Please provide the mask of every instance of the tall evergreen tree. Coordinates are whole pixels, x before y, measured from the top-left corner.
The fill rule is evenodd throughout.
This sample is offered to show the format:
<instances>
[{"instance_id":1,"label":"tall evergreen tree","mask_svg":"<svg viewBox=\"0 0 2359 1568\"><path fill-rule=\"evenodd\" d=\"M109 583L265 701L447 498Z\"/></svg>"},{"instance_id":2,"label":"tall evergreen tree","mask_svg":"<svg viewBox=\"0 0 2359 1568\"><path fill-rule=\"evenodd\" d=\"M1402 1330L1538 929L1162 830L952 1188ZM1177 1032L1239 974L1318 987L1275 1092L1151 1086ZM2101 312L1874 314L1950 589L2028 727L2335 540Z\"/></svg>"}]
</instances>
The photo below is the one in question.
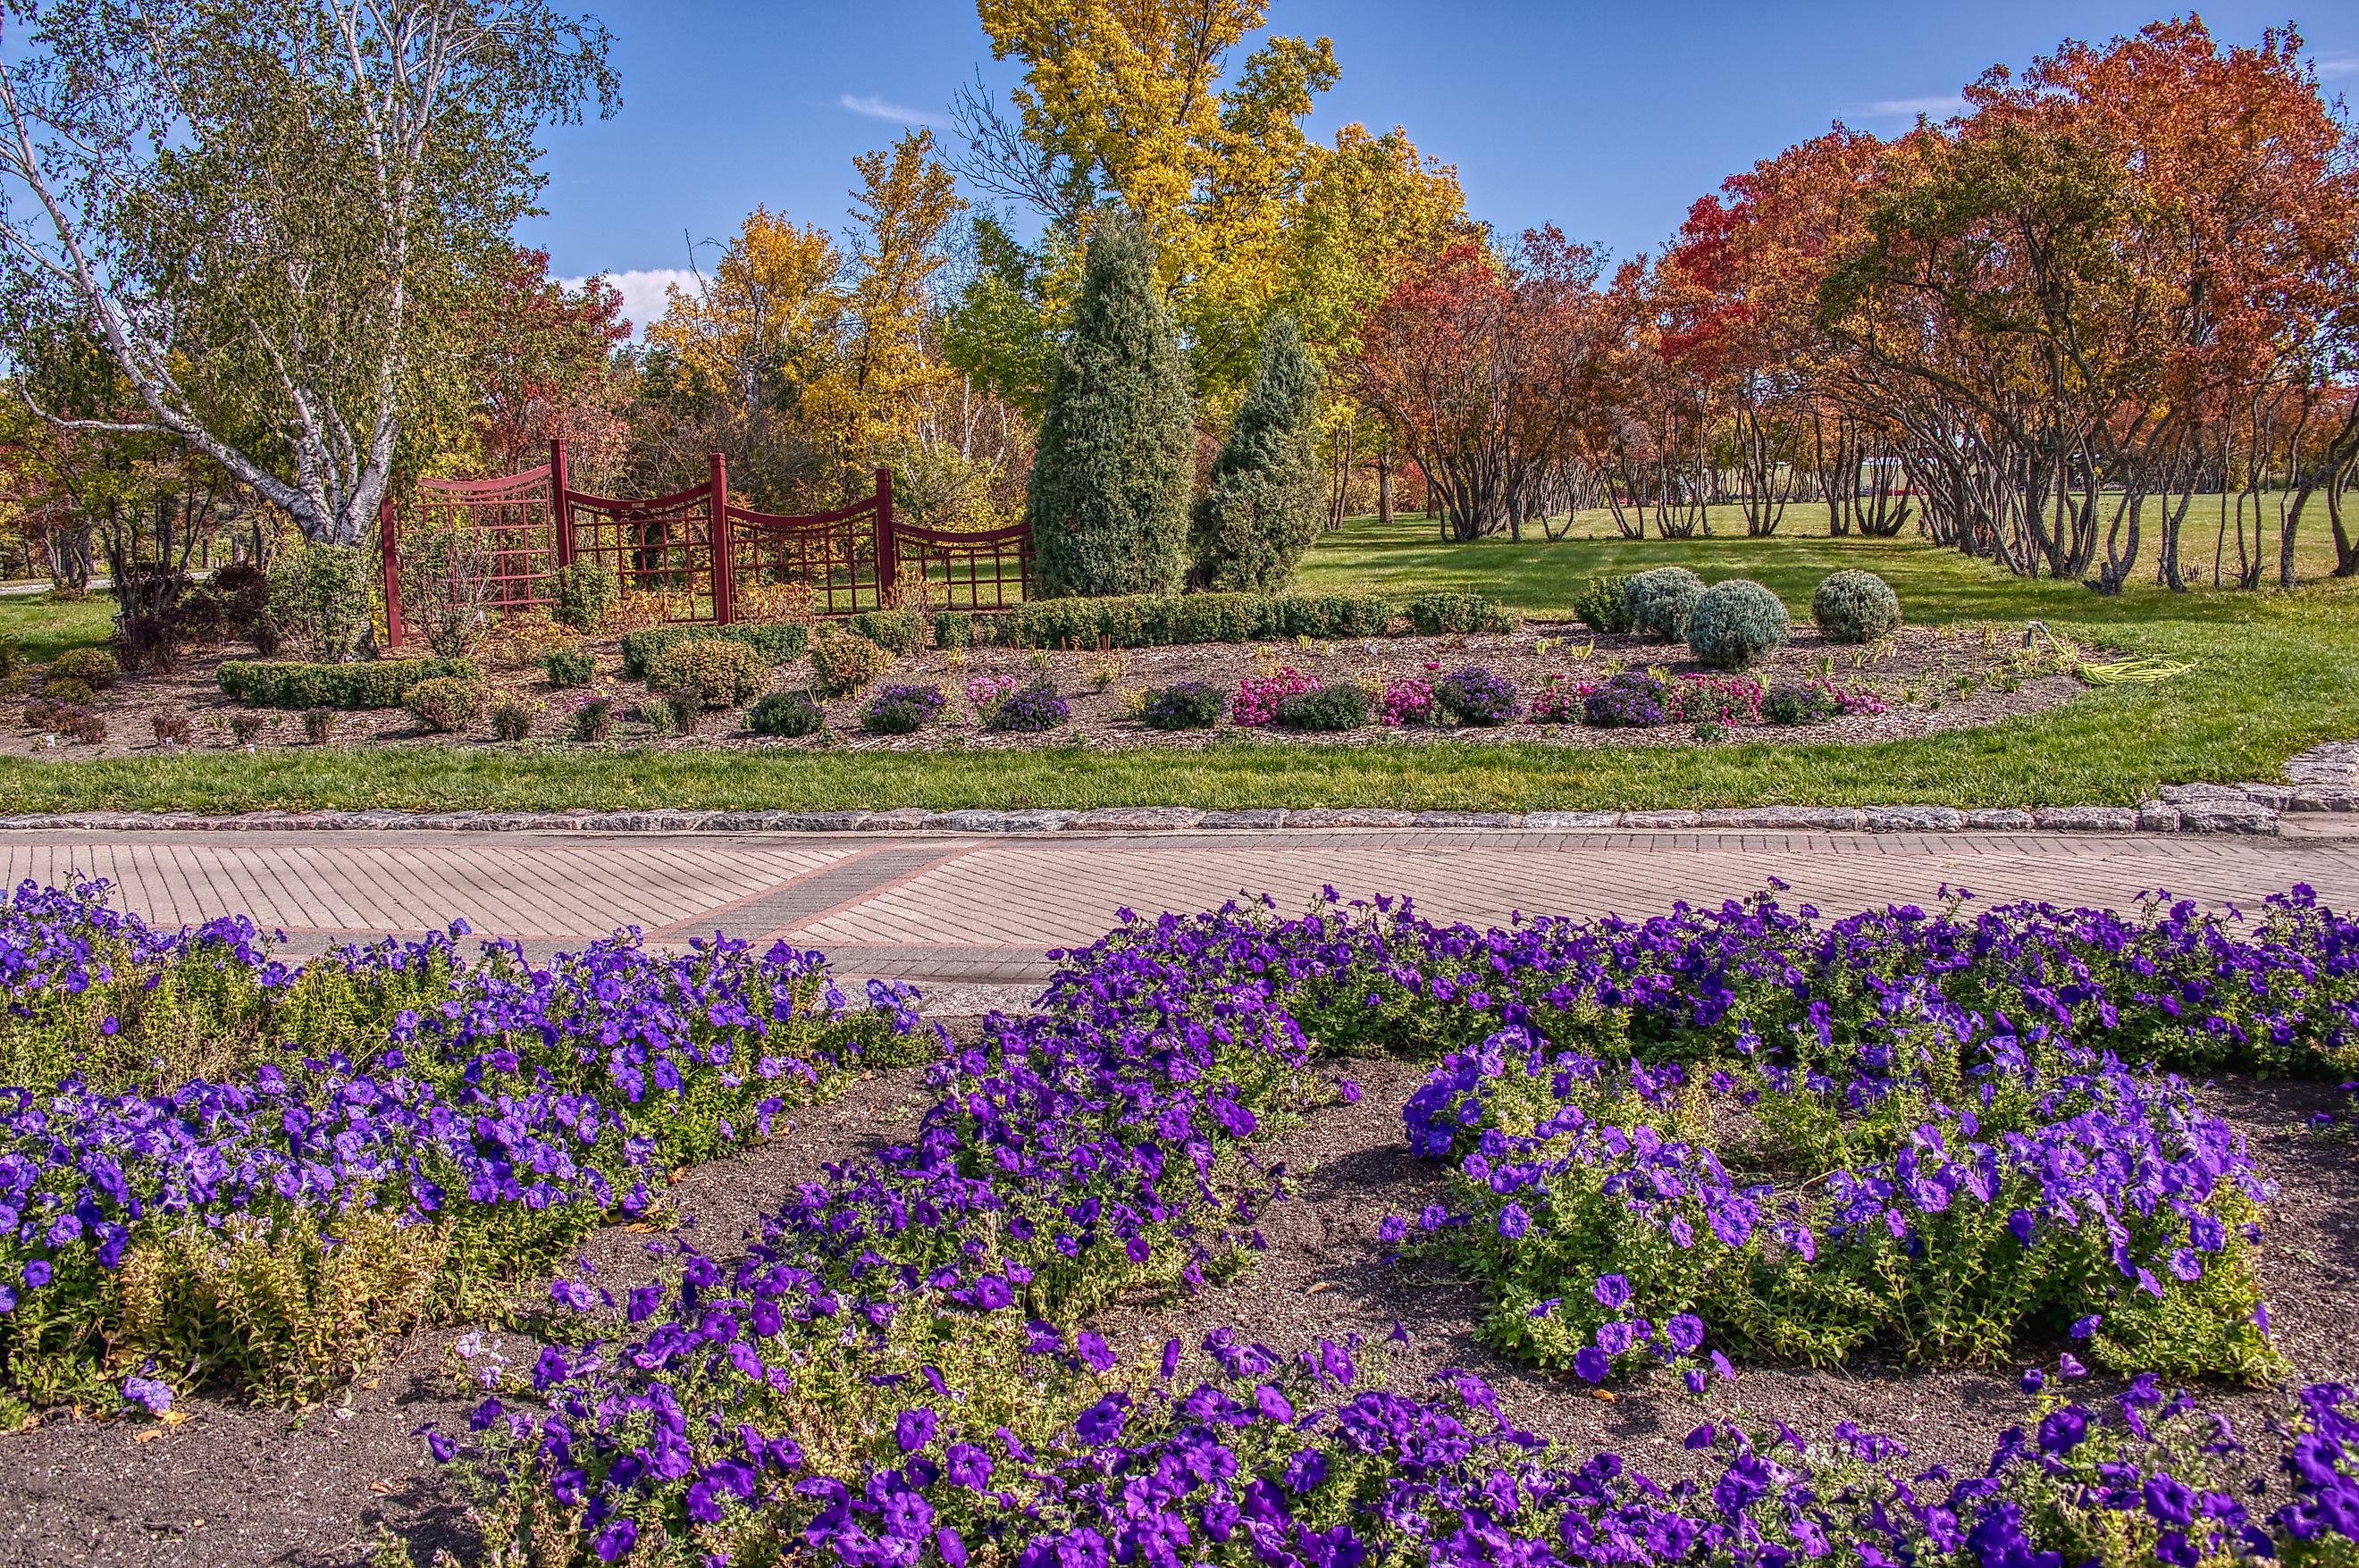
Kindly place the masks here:
<instances>
[{"instance_id":1,"label":"tall evergreen tree","mask_svg":"<svg viewBox=\"0 0 2359 1568\"><path fill-rule=\"evenodd\" d=\"M1204 585L1219 591L1273 592L1282 587L1323 521L1323 490L1312 447L1321 375L1289 316L1279 312L1264 328L1258 367L1212 473L1208 493L1195 506L1190 549Z\"/></svg>"},{"instance_id":2,"label":"tall evergreen tree","mask_svg":"<svg viewBox=\"0 0 2359 1568\"><path fill-rule=\"evenodd\" d=\"M1142 223L1127 212L1108 215L1091 238L1071 338L1057 370L1040 431L1028 492L1027 513L1046 596L1101 595L1169 591L1180 579L1193 467L1193 425L1187 364L1156 288L1154 243Z\"/></svg>"}]
</instances>

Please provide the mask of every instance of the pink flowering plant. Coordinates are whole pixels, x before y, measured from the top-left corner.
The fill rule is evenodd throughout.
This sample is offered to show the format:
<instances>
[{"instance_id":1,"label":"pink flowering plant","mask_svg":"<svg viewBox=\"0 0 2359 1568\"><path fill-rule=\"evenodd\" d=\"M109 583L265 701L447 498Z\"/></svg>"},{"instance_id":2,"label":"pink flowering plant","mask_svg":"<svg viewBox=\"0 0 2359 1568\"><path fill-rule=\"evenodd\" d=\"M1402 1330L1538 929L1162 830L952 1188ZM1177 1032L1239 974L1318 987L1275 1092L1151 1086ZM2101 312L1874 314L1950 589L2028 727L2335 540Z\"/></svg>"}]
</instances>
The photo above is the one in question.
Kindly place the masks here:
<instances>
[{"instance_id":1,"label":"pink flowering plant","mask_svg":"<svg viewBox=\"0 0 2359 1568\"><path fill-rule=\"evenodd\" d=\"M1583 722L1586 699L1596 688L1594 683L1570 681L1561 674L1552 674L1532 697L1527 711L1527 721L1535 725L1576 724Z\"/></svg>"},{"instance_id":2,"label":"pink flowering plant","mask_svg":"<svg viewBox=\"0 0 2359 1568\"><path fill-rule=\"evenodd\" d=\"M1387 681L1381 694L1379 707L1380 722L1386 727L1398 727L1430 724L1435 721L1435 697L1430 681L1413 677L1402 677Z\"/></svg>"},{"instance_id":3,"label":"pink flowering plant","mask_svg":"<svg viewBox=\"0 0 2359 1568\"><path fill-rule=\"evenodd\" d=\"M1674 717L1681 723L1745 725L1759 724L1765 690L1757 681L1745 675L1683 673L1671 684L1671 706Z\"/></svg>"},{"instance_id":4,"label":"pink flowering plant","mask_svg":"<svg viewBox=\"0 0 2359 1568\"><path fill-rule=\"evenodd\" d=\"M1002 704L1023 684L1016 676L1009 674L973 676L966 683L965 694L978 722L988 725Z\"/></svg>"},{"instance_id":5,"label":"pink flowering plant","mask_svg":"<svg viewBox=\"0 0 2359 1568\"><path fill-rule=\"evenodd\" d=\"M1316 683L1288 665L1266 677L1246 677L1241 681L1232 704L1232 718L1241 727L1266 727L1275 723L1279 709L1288 699L1314 690Z\"/></svg>"}]
</instances>

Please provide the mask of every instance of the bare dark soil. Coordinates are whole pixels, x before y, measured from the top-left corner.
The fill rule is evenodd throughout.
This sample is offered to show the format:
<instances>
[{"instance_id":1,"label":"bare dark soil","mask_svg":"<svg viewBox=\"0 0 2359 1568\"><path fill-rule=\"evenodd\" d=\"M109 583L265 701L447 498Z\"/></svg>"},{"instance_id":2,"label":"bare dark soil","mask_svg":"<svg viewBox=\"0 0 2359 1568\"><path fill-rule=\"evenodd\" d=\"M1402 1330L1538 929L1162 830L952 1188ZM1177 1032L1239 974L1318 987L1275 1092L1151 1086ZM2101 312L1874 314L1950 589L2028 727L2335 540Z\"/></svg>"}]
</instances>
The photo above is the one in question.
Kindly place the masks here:
<instances>
[{"instance_id":1,"label":"bare dark soil","mask_svg":"<svg viewBox=\"0 0 2359 1568\"><path fill-rule=\"evenodd\" d=\"M757 737L745 731L743 711L709 713L692 737L661 733L636 711L652 694L622 676L617 638L584 642L600 671L591 689L553 689L521 645L482 651L493 699L515 697L533 712L528 747L566 746L571 711L590 694L614 698L613 739L670 748L1022 749L1082 744L1103 749L1201 746L1236 731L1159 733L1128 714L1143 689L1201 680L1233 694L1241 680L1290 667L1314 681L1350 681L1378 686L1403 676L1432 680L1473 664L1507 675L1529 699L1549 682L1597 682L1623 668L1703 673L1680 645L1593 635L1582 626L1533 625L1508 635L1256 644L1201 644L1099 653L931 649L899 660L881 681L939 685L951 700L940 722L910 736L875 736L859 729L865 692L826 704L829 729L799 741ZM1851 742L1890 740L1988 724L2063 703L2081 691L2065 658L2025 652L2016 630L1966 626L1908 627L1871 648L1832 644L1803 626L1789 645L1748 674L1766 687L1816 679L1875 694L1891 711L1791 730L1740 728L1739 737ZM232 715L250 712L220 692L215 671L224 658L251 656L240 648L191 655L172 673L126 676L97 698L108 737L92 746L15 724L16 708L0 709L0 754L78 757L160 753L155 721L185 717L194 748L272 750L309 746L297 713L259 713L266 727L249 743L232 732ZM1688 724L1617 731L1518 723L1495 727L1381 728L1318 736L1266 728L1257 735L1314 745L1414 745L1442 738L1587 746L1690 746L1699 744ZM1073 713L1068 727L1014 735L984 730L965 697L967 682L985 674L1052 681ZM401 708L336 713L331 745L357 747L440 743ZM800 660L773 671L776 685L800 688L810 677ZM487 718L477 723L463 743L495 750Z\"/></svg>"},{"instance_id":2,"label":"bare dark soil","mask_svg":"<svg viewBox=\"0 0 2359 1568\"><path fill-rule=\"evenodd\" d=\"M1125 1355L1151 1355L1169 1333L1192 1336L1223 1323L1288 1353L1354 1331L1386 1348L1376 1370L1398 1386L1457 1366L1491 1380L1523 1425L1581 1448L1611 1447L1659 1476L1683 1474L1682 1434L1706 1416L1788 1423L1821 1435L1845 1418L1903 1437L1923 1462L1982 1463L1996 1432L2028 1412L2015 1366L1925 1371L1868 1362L1831 1371L1752 1367L1699 1403L1669 1377L1623 1387L1610 1401L1577 1383L1527 1372L1491 1354L1473 1338L1474 1295L1435 1265L1388 1262L1375 1232L1384 1214L1417 1210L1440 1188L1437 1169L1409 1158L1400 1139L1399 1105L1424 1073L1420 1065L1382 1057L1332 1064L1363 1087L1361 1100L1310 1111L1261 1150L1294 1175L1292 1197L1271 1209L1262 1228L1268 1246L1245 1274L1197 1299L1114 1308L1098 1324ZM462 1422L472 1401L451 1381L453 1328L415 1335L342 1396L299 1413L190 1400L188 1421L166 1428L60 1411L0 1441L0 1564L364 1564L382 1531L400 1537L419 1563L443 1547L467 1561L472 1541L462 1503L427 1459L415 1430L425 1421ZM2262 1260L2274 1324L2296 1381L2359 1375L2359 1149L2303 1130L2307 1116L2347 1104L2328 1085L2224 1078L2207 1091L2212 1104L2237 1125L2279 1190ZM734 1236L819 1168L907 1133L924 1100L919 1072L864 1074L830 1105L798 1114L789 1131L743 1157L686 1172L671 1194L702 1250L728 1257ZM669 1262L647 1255L648 1233L616 1226L593 1236L582 1254L614 1290L664 1277ZM2273 1390L2211 1390L2249 1437L2280 1407ZM516 1355L529 1336L498 1333ZM1397 1323L1407 1344L1387 1345Z\"/></svg>"}]
</instances>

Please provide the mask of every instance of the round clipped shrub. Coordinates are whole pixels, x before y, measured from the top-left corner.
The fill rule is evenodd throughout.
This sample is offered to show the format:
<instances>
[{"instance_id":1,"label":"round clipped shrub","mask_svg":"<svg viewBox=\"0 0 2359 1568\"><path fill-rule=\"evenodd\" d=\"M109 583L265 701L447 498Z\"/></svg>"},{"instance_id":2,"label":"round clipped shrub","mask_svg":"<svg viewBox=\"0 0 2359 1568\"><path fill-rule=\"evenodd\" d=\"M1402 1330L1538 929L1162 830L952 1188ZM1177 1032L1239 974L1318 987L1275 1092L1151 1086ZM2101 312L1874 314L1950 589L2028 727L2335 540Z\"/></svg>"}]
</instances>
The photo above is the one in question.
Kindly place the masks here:
<instances>
[{"instance_id":1,"label":"round clipped shrub","mask_svg":"<svg viewBox=\"0 0 2359 1568\"><path fill-rule=\"evenodd\" d=\"M588 652L579 648L557 648L544 653L541 663L547 679L552 686L562 688L579 688L590 685L595 675L595 661Z\"/></svg>"},{"instance_id":2,"label":"round clipped shrub","mask_svg":"<svg viewBox=\"0 0 2359 1568\"><path fill-rule=\"evenodd\" d=\"M1432 687L1432 702L1453 724L1475 726L1494 726L1510 723L1518 712L1517 690L1512 680L1482 667L1470 667L1452 673Z\"/></svg>"},{"instance_id":3,"label":"round clipped shrub","mask_svg":"<svg viewBox=\"0 0 2359 1568\"><path fill-rule=\"evenodd\" d=\"M924 641L925 624L915 611L901 609L880 609L849 616L848 626L853 633L867 638L897 657L908 657L919 651Z\"/></svg>"},{"instance_id":4,"label":"round clipped shrub","mask_svg":"<svg viewBox=\"0 0 2359 1568\"><path fill-rule=\"evenodd\" d=\"M713 709L734 706L751 699L767 676L767 667L758 651L742 643L716 638L695 638L672 645L650 665L647 684L653 690L691 697L701 708Z\"/></svg>"},{"instance_id":5,"label":"round clipped shrub","mask_svg":"<svg viewBox=\"0 0 2359 1568\"><path fill-rule=\"evenodd\" d=\"M861 715L861 728L872 734L900 735L911 734L932 721L942 711L947 700L941 689L936 685L896 684L881 688Z\"/></svg>"},{"instance_id":6,"label":"round clipped shrub","mask_svg":"<svg viewBox=\"0 0 2359 1568\"><path fill-rule=\"evenodd\" d=\"M1276 723L1284 727L1309 731L1343 732L1364 727L1370 721L1372 704L1368 691L1355 684L1337 681L1293 694L1278 703Z\"/></svg>"},{"instance_id":7,"label":"round clipped shrub","mask_svg":"<svg viewBox=\"0 0 2359 1568\"><path fill-rule=\"evenodd\" d=\"M427 730L445 734L464 732L482 714L485 691L479 683L454 677L440 677L419 681L404 696L404 706Z\"/></svg>"},{"instance_id":8,"label":"round clipped shrub","mask_svg":"<svg viewBox=\"0 0 2359 1568\"><path fill-rule=\"evenodd\" d=\"M1829 575L1815 590L1810 606L1813 622L1832 640L1847 643L1867 643L1889 635L1902 624L1902 613L1898 597L1889 583L1874 572L1847 569Z\"/></svg>"},{"instance_id":9,"label":"round clipped shrub","mask_svg":"<svg viewBox=\"0 0 2359 1568\"><path fill-rule=\"evenodd\" d=\"M77 706L88 706L93 700L94 694L91 686L82 679L70 675L52 674L46 677L42 685L42 696L51 702Z\"/></svg>"},{"instance_id":10,"label":"round clipped shrub","mask_svg":"<svg viewBox=\"0 0 2359 1568\"><path fill-rule=\"evenodd\" d=\"M1696 601L1687 618L1686 637L1690 650L1699 660L1715 669L1730 670L1745 668L1756 663L1789 640L1791 621L1781 601L1766 587L1752 580L1734 579L1712 586Z\"/></svg>"},{"instance_id":11,"label":"round clipped shrub","mask_svg":"<svg viewBox=\"0 0 2359 1568\"><path fill-rule=\"evenodd\" d=\"M1587 695L1583 702L1583 721L1590 725L1607 728L1658 726L1667 723L1670 718L1669 691L1666 682L1642 671L1626 671L1614 675Z\"/></svg>"},{"instance_id":12,"label":"round clipped shrub","mask_svg":"<svg viewBox=\"0 0 2359 1568\"><path fill-rule=\"evenodd\" d=\"M1070 708L1057 695L1053 685L1042 681L1011 692L990 712L986 727L1006 732L1041 732L1063 726L1070 719Z\"/></svg>"},{"instance_id":13,"label":"round clipped shrub","mask_svg":"<svg viewBox=\"0 0 2359 1568\"><path fill-rule=\"evenodd\" d=\"M1705 591L1702 580L1685 567L1667 566L1638 573L1622 584L1623 608L1629 630L1664 641L1679 641L1684 635L1688 614Z\"/></svg>"},{"instance_id":14,"label":"round clipped shrub","mask_svg":"<svg viewBox=\"0 0 2359 1568\"><path fill-rule=\"evenodd\" d=\"M1209 682L1191 680L1146 692L1139 717L1147 726L1166 731L1209 729L1216 726L1228 712L1227 695Z\"/></svg>"},{"instance_id":15,"label":"round clipped shrub","mask_svg":"<svg viewBox=\"0 0 2359 1568\"><path fill-rule=\"evenodd\" d=\"M813 639L809 651L814 677L812 693L824 700L845 695L859 690L891 668L894 657L884 648L864 637L834 631Z\"/></svg>"},{"instance_id":16,"label":"round clipped shrub","mask_svg":"<svg viewBox=\"0 0 2359 1568\"><path fill-rule=\"evenodd\" d=\"M941 649L962 648L973 646L975 641L975 618L970 611L945 610L936 614L932 621L933 645Z\"/></svg>"},{"instance_id":17,"label":"round clipped shrub","mask_svg":"<svg viewBox=\"0 0 2359 1568\"><path fill-rule=\"evenodd\" d=\"M819 733L827 726L822 707L806 691L777 691L764 694L752 705L747 715L748 728L756 735L789 738L799 738Z\"/></svg>"},{"instance_id":18,"label":"round clipped shrub","mask_svg":"<svg viewBox=\"0 0 2359 1568\"><path fill-rule=\"evenodd\" d=\"M120 663L113 652L101 648L76 648L60 654L48 667L49 679L68 678L82 681L92 691L103 691L112 686L121 674Z\"/></svg>"}]
</instances>

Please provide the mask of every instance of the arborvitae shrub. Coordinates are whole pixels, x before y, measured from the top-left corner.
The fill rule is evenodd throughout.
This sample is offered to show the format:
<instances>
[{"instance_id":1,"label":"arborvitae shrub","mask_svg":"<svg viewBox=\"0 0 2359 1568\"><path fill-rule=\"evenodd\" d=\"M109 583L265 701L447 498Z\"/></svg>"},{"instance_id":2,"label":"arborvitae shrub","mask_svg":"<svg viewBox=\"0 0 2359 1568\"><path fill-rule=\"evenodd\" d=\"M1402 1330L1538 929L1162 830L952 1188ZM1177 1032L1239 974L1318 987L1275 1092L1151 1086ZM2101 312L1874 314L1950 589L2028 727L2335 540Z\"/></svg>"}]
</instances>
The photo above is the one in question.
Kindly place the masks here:
<instances>
[{"instance_id":1,"label":"arborvitae shrub","mask_svg":"<svg viewBox=\"0 0 2359 1568\"><path fill-rule=\"evenodd\" d=\"M1156 246L1144 223L1125 211L1103 215L1091 238L1069 343L1054 373L1037 446L1027 507L1045 598L1166 592L1179 582L1193 474L1194 431L1189 365L1164 308L1156 272Z\"/></svg>"},{"instance_id":2,"label":"arborvitae shrub","mask_svg":"<svg viewBox=\"0 0 2359 1568\"><path fill-rule=\"evenodd\" d=\"M1201 582L1212 590L1270 593L1281 587L1325 520L1325 484L1312 450L1321 376L1290 317L1279 312L1265 325L1258 366L1212 470L1206 493L1194 507L1190 546Z\"/></svg>"},{"instance_id":3,"label":"arborvitae shrub","mask_svg":"<svg viewBox=\"0 0 2359 1568\"><path fill-rule=\"evenodd\" d=\"M560 625L579 633L596 634L620 598L615 573L602 561L592 558L558 568L550 578L552 600L549 615Z\"/></svg>"},{"instance_id":4,"label":"arborvitae shrub","mask_svg":"<svg viewBox=\"0 0 2359 1568\"><path fill-rule=\"evenodd\" d=\"M587 687L595 677L595 661L586 650L560 648L548 650L541 659L544 673L551 685L562 688Z\"/></svg>"}]
</instances>

